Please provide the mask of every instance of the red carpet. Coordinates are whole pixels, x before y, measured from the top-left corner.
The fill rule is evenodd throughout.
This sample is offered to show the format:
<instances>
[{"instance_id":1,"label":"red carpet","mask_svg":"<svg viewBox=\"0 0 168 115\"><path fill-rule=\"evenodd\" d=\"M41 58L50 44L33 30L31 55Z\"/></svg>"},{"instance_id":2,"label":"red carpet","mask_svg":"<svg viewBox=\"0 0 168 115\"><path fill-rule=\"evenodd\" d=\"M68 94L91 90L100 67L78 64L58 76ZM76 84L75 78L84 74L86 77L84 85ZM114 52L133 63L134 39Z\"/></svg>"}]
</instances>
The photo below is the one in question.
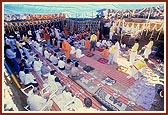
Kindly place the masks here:
<instances>
[{"instance_id":1,"label":"red carpet","mask_svg":"<svg viewBox=\"0 0 168 115\"><path fill-rule=\"evenodd\" d=\"M127 79L126 74L118 71L115 69L118 68L114 65L111 66L111 65L104 64L100 63L95 60L94 60L91 58L86 57L82 57L81 59L80 57L80 60L90 66L103 73L107 75L115 80L120 83L128 87L129 87L134 84L135 80L133 78L129 79Z\"/></svg>"}]
</instances>

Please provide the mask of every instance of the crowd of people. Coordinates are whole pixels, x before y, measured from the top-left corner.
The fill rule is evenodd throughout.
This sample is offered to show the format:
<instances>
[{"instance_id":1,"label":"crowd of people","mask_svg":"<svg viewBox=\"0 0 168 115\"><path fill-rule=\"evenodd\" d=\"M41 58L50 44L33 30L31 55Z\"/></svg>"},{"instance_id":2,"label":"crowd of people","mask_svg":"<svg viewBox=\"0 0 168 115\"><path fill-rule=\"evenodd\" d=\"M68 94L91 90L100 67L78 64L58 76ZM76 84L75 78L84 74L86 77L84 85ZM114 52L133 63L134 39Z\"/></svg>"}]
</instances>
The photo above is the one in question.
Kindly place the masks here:
<instances>
[{"instance_id":1,"label":"crowd of people","mask_svg":"<svg viewBox=\"0 0 168 115\"><path fill-rule=\"evenodd\" d=\"M120 34L122 30L120 27L118 31L114 24L112 24L109 34L109 37L104 38L100 33L102 33L101 30L97 30L97 32L93 33L90 32L90 29L87 25L83 31L79 32L74 28L72 33L70 33L65 25L62 31L58 27L53 25L44 27L42 26L36 30L27 30L22 34L18 31L14 33L5 34L4 37L5 41L4 48L5 59L14 70L15 74L18 78L23 86L27 86L32 85L37 88L38 84L35 78L31 72L32 70L36 72L38 76L42 79L48 79L48 83L52 84L53 82L55 83L55 77L52 69L47 64L45 60L41 60L39 55L34 53L32 47L35 47L40 54L40 55L45 57L45 59L50 61L54 66L58 67L61 71L65 70L70 73L68 76L74 80L80 79L82 76L79 71L78 62L75 63L73 67L71 64L71 55L75 54L76 58L80 58L83 56L81 48L84 48L90 52L94 52L97 48L103 48L102 57L107 58L108 60L108 64L118 63L118 58L122 49L126 49L125 43L124 44L113 37L113 34ZM151 53L151 49L154 43L152 37L151 40L145 47L144 58L143 60L136 60L135 58L137 55L139 44L139 40L135 38L135 44L129 49L130 53L130 57L129 61L132 68L132 74L126 78L134 77L136 81L139 78L134 74L138 74L140 69L144 69L147 65L148 57ZM61 49L65 54L65 56L61 56L56 52L51 52L54 47ZM86 101L86 108L91 107L91 103L90 99L86 98L84 104ZM31 103L35 104L36 103L32 102L34 98L38 98L38 96L34 96L33 99L29 98L28 102L31 106ZM32 105L30 110L40 110L40 108L36 108L36 105ZM36 104L38 104L42 99L44 104L47 101L41 97L41 99ZM38 91L34 91L34 95L38 94ZM79 109L82 110L89 110L87 109Z\"/></svg>"}]
</instances>

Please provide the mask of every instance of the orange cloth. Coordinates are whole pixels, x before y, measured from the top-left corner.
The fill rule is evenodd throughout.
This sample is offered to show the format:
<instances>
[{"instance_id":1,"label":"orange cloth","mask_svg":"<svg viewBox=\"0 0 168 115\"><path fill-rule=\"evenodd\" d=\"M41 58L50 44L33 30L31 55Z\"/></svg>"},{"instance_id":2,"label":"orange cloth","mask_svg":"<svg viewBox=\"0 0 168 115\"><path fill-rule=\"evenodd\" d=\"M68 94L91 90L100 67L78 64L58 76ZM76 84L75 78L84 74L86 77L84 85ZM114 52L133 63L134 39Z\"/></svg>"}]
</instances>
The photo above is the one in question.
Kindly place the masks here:
<instances>
[{"instance_id":1,"label":"orange cloth","mask_svg":"<svg viewBox=\"0 0 168 115\"><path fill-rule=\"evenodd\" d=\"M62 49L65 51L66 59L69 59L70 57L71 46L68 42L64 41L62 43Z\"/></svg>"},{"instance_id":2,"label":"orange cloth","mask_svg":"<svg viewBox=\"0 0 168 115\"><path fill-rule=\"evenodd\" d=\"M107 58L109 55L109 49L105 49L101 54L104 58Z\"/></svg>"},{"instance_id":3,"label":"orange cloth","mask_svg":"<svg viewBox=\"0 0 168 115\"><path fill-rule=\"evenodd\" d=\"M49 35L48 31L44 30L46 31L43 32L44 38L46 41L50 39L50 33Z\"/></svg>"},{"instance_id":4,"label":"orange cloth","mask_svg":"<svg viewBox=\"0 0 168 115\"><path fill-rule=\"evenodd\" d=\"M85 49L88 49L89 51L90 47L90 40L86 40L85 45Z\"/></svg>"}]
</instances>

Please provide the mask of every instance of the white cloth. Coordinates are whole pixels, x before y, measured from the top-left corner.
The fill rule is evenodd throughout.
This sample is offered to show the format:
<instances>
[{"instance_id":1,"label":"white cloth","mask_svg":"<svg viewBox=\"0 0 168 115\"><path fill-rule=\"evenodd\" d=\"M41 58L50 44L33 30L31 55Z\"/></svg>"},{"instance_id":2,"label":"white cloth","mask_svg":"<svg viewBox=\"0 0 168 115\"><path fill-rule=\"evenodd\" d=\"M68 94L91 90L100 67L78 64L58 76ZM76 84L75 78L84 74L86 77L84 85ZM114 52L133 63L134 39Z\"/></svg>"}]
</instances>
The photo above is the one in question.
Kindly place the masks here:
<instances>
[{"instance_id":1,"label":"white cloth","mask_svg":"<svg viewBox=\"0 0 168 115\"><path fill-rule=\"evenodd\" d=\"M147 48L146 48L144 52L144 57L148 59L148 57L151 53L151 49Z\"/></svg>"},{"instance_id":2,"label":"white cloth","mask_svg":"<svg viewBox=\"0 0 168 115\"><path fill-rule=\"evenodd\" d=\"M16 52L14 52L10 49L6 49L6 56L10 59L16 58Z\"/></svg>"},{"instance_id":3,"label":"white cloth","mask_svg":"<svg viewBox=\"0 0 168 115\"><path fill-rule=\"evenodd\" d=\"M99 43L98 41L96 44L97 47L100 47L101 45L100 41Z\"/></svg>"},{"instance_id":4,"label":"white cloth","mask_svg":"<svg viewBox=\"0 0 168 115\"><path fill-rule=\"evenodd\" d=\"M30 110L33 111L39 111L43 106L44 108L45 103L46 105L47 100L40 96L36 95L32 95L27 98L27 102L30 107Z\"/></svg>"},{"instance_id":5,"label":"white cloth","mask_svg":"<svg viewBox=\"0 0 168 115\"><path fill-rule=\"evenodd\" d=\"M114 61L117 62L117 57L118 59L120 49L120 45L118 41L115 43L115 48Z\"/></svg>"},{"instance_id":6,"label":"white cloth","mask_svg":"<svg viewBox=\"0 0 168 115\"><path fill-rule=\"evenodd\" d=\"M59 41L61 39L59 31L60 30L55 28L55 34Z\"/></svg>"},{"instance_id":7,"label":"white cloth","mask_svg":"<svg viewBox=\"0 0 168 115\"><path fill-rule=\"evenodd\" d=\"M28 32L28 35L32 35L32 33L30 29Z\"/></svg>"},{"instance_id":8,"label":"white cloth","mask_svg":"<svg viewBox=\"0 0 168 115\"><path fill-rule=\"evenodd\" d=\"M64 68L65 66L65 62L61 60L59 60L58 63L58 67L60 68Z\"/></svg>"},{"instance_id":9,"label":"white cloth","mask_svg":"<svg viewBox=\"0 0 168 115\"><path fill-rule=\"evenodd\" d=\"M75 54L76 52L75 47L71 46L71 49L70 54Z\"/></svg>"},{"instance_id":10,"label":"white cloth","mask_svg":"<svg viewBox=\"0 0 168 115\"><path fill-rule=\"evenodd\" d=\"M20 71L19 73L19 77L21 81L21 82L19 83L24 84L25 79L24 81L25 77L25 75L24 71Z\"/></svg>"},{"instance_id":11,"label":"white cloth","mask_svg":"<svg viewBox=\"0 0 168 115\"><path fill-rule=\"evenodd\" d=\"M106 40L102 40L102 45L106 45Z\"/></svg>"},{"instance_id":12,"label":"white cloth","mask_svg":"<svg viewBox=\"0 0 168 115\"><path fill-rule=\"evenodd\" d=\"M109 48L112 44L111 41L107 41L106 44Z\"/></svg>"},{"instance_id":13,"label":"white cloth","mask_svg":"<svg viewBox=\"0 0 168 115\"><path fill-rule=\"evenodd\" d=\"M34 61L34 63L33 67L35 71L41 71L42 63L40 60L38 61Z\"/></svg>"},{"instance_id":14,"label":"white cloth","mask_svg":"<svg viewBox=\"0 0 168 115\"><path fill-rule=\"evenodd\" d=\"M39 41L41 41L41 37L39 31L37 29L36 34L36 39Z\"/></svg>"},{"instance_id":15,"label":"white cloth","mask_svg":"<svg viewBox=\"0 0 168 115\"><path fill-rule=\"evenodd\" d=\"M37 48L38 51L42 56L43 52L43 48L44 47L40 46L38 47Z\"/></svg>"},{"instance_id":16,"label":"white cloth","mask_svg":"<svg viewBox=\"0 0 168 115\"><path fill-rule=\"evenodd\" d=\"M50 59L53 65L54 64L58 64L58 58L56 56L52 55L51 54Z\"/></svg>"},{"instance_id":17,"label":"white cloth","mask_svg":"<svg viewBox=\"0 0 168 115\"><path fill-rule=\"evenodd\" d=\"M130 63L133 65L135 61L136 55L137 57L137 52L135 52L131 51L130 54Z\"/></svg>"},{"instance_id":18,"label":"white cloth","mask_svg":"<svg viewBox=\"0 0 168 115\"><path fill-rule=\"evenodd\" d=\"M79 49L77 49L76 52L76 58L79 58L85 55L82 54L82 51Z\"/></svg>"},{"instance_id":19,"label":"white cloth","mask_svg":"<svg viewBox=\"0 0 168 115\"><path fill-rule=\"evenodd\" d=\"M25 73L24 84L25 85L26 85L30 83L38 83L35 81L35 77L30 73L26 74Z\"/></svg>"},{"instance_id":20,"label":"white cloth","mask_svg":"<svg viewBox=\"0 0 168 115\"><path fill-rule=\"evenodd\" d=\"M46 50L45 49L44 54L45 58L49 59L50 55L50 53Z\"/></svg>"}]
</instances>

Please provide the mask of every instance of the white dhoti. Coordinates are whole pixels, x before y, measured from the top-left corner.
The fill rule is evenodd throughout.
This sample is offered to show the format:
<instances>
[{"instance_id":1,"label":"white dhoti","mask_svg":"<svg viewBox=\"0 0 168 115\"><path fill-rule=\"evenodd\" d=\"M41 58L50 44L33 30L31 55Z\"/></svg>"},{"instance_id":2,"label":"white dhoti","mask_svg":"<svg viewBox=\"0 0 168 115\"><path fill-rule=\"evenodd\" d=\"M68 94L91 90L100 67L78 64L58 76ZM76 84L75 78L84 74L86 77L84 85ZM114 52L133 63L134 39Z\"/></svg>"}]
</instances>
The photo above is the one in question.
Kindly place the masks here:
<instances>
[{"instance_id":1,"label":"white dhoti","mask_svg":"<svg viewBox=\"0 0 168 115\"><path fill-rule=\"evenodd\" d=\"M130 54L130 63L133 65L135 61L135 58L137 54L137 52L135 52L131 51Z\"/></svg>"},{"instance_id":2,"label":"white dhoti","mask_svg":"<svg viewBox=\"0 0 168 115\"><path fill-rule=\"evenodd\" d=\"M116 62L117 64L117 59L119 55L119 51L121 50L116 50L114 56L114 60L113 58L114 62Z\"/></svg>"},{"instance_id":3,"label":"white dhoti","mask_svg":"<svg viewBox=\"0 0 168 115\"><path fill-rule=\"evenodd\" d=\"M109 35L109 39L112 40L113 36L113 32L110 32Z\"/></svg>"},{"instance_id":4,"label":"white dhoti","mask_svg":"<svg viewBox=\"0 0 168 115\"><path fill-rule=\"evenodd\" d=\"M150 48L146 48L144 52L144 57L148 59L148 57L151 53L151 49Z\"/></svg>"}]
</instances>

